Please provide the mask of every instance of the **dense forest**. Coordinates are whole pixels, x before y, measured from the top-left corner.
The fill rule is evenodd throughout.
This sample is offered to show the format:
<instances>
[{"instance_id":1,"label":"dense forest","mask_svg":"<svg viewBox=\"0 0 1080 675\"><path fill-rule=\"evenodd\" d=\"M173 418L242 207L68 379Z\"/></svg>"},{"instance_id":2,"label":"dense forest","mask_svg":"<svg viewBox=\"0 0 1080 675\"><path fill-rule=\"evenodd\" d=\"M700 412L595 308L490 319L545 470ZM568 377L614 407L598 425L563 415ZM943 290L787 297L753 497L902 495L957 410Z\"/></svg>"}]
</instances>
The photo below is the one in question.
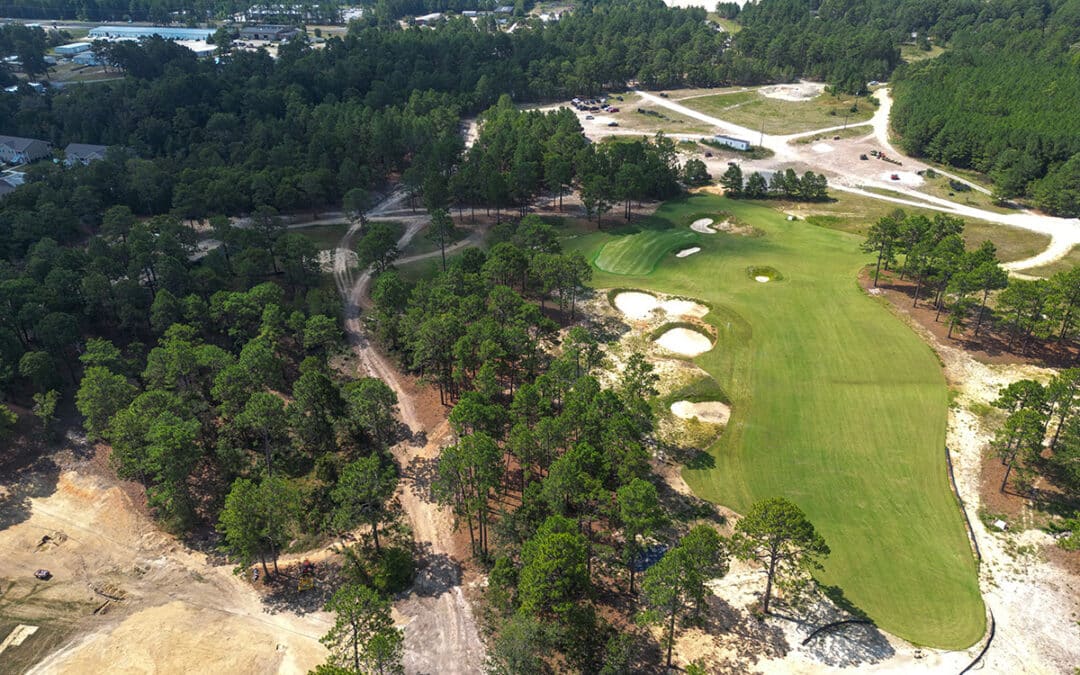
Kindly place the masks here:
<instances>
[{"instance_id":1,"label":"dense forest","mask_svg":"<svg viewBox=\"0 0 1080 675\"><path fill-rule=\"evenodd\" d=\"M1071 104L1080 96L1080 76L1075 65L1074 43L1080 36L1080 4L1063 2L1047 7L1042 3L1032 3L1022 11L1013 7L954 35L947 52L940 57L902 68L897 72L892 124L901 135L901 147L913 154L989 174L1000 199L1021 198L1055 215L1070 216L1080 215L1080 121Z\"/></svg>"}]
</instances>

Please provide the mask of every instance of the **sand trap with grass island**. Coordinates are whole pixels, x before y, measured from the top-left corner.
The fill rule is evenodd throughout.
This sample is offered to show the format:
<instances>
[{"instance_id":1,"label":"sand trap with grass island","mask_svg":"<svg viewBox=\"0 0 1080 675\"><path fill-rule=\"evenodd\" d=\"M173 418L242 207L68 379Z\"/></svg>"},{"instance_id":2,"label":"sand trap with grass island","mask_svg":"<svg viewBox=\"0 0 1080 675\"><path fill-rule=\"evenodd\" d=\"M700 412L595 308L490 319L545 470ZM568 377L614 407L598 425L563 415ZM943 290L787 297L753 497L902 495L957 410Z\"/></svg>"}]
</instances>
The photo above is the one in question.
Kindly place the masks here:
<instances>
[{"instance_id":1,"label":"sand trap with grass island","mask_svg":"<svg viewBox=\"0 0 1080 675\"><path fill-rule=\"evenodd\" d=\"M693 247L682 250L675 254L677 258L684 258L697 253L701 251L701 247Z\"/></svg>"},{"instance_id":2,"label":"sand trap with grass island","mask_svg":"<svg viewBox=\"0 0 1080 675\"><path fill-rule=\"evenodd\" d=\"M699 303L688 300L673 299L662 302L660 306L668 315L673 316L700 318L704 317L709 311L708 307Z\"/></svg>"},{"instance_id":3,"label":"sand trap with grass island","mask_svg":"<svg viewBox=\"0 0 1080 675\"><path fill-rule=\"evenodd\" d=\"M696 331L682 327L678 327L667 331L656 340L657 344L667 350L684 356L695 357L712 349L712 342L708 337Z\"/></svg>"},{"instance_id":4,"label":"sand trap with grass island","mask_svg":"<svg viewBox=\"0 0 1080 675\"><path fill-rule=\"evenodd\" d=\"M710 218L703 218L695 221L690 226L693 231L705 234L714 234L717 232L711 226L714 221Z\"/></svg>"},{"instance_id":5,"label":"sand trap with grass island","mask_svg":"<svg viewBox=\"0 0 1080 675\"><path fill-rule=\"evenodd\" d=\"M702 422L717 424L726 424L730 417L730 407L718 401L694 402L682 400L671 403L671 411L677 418L688 420L695 418Z\"/></svg>"}]
</instances>

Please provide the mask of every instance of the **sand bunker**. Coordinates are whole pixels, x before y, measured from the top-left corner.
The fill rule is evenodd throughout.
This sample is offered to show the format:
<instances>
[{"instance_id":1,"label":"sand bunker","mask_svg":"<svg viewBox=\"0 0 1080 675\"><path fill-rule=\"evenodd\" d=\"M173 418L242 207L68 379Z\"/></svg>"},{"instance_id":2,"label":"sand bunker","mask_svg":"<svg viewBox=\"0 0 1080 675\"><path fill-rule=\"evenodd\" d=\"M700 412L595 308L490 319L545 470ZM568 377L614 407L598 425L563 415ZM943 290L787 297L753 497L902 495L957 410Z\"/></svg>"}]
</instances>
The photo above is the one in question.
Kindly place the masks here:
<instances>
[{"instance_id":1,"label":"sand bunker","mask_svg":"<svg viewBox=\"0 0 1080 675\"><path fill-rule=\"evenodd\" d=\"M924 179L915 172L905 171L894 171L886 170L879 175L880 180L892 184L897 184L905 186L918 186L924 184ZM892 179L892 176L897 176L896 180Z\"/></svg>"},{"instance_id":2,"label":"sand bunker","mask_svg":"<svg viewBox=\"0 0 1080 675\"><path fill-rule=\"evenodd\" d=\"M713 234L717 232L711 227L714 221L710 218L703 218L695 221L690 226L693 231L705 234Z\"/></svg>"},{"instance_id":3,"label":"sand bunker","mask_svg":"<svg viewBox=\"0 0 1080 675\"><path fill-rule=\"evenodd\" d=\"M726 424L730 416L730 409L728 405L717 401L701 402L692 402L683 400L672 403L671 411L676 417L687 420L696 418L700 421L715 424Z\"/></svg>"},{"instance_id":4,"label":"sand bunker","mask_svg":"<svg viewBox=\"0 0 1080 675\"><path fill-rule=\"evenodd\" d=\"M660 305L664 312L671 316L682 317L703 318L709 311L708 307L692 301L672 299L665 301Z\"/></svg>"},{"instance_id":5,"label":"sand bunker","mask_svg":"<svg viewBox=\"0 0 1080 675\"><path fill-rule=\"evenodd\" d=\"M762 283L766 283L770 281L770 277L762 275L758 275L760 276L755 276L755 280L758 282Z\"/></svg>"},{"instance_id":6,"label":"sand bunker","mask_svg":"<svg viewBox=\"0 0 1080 675\"><path fill-rule=\"evenodd\" d=\"M701 247L693 247L686 249L684 249L676 253L676 257L681 258L687 257L701 251Z\"/></svg>"},{"instance_id":7,"label":"sand bunker","mask_svg":"<svg viewBox=\"0 0 1080 675\"><path fill-rule=\"evenodd\" d=\"M629 318L638 320L645 319L658 307L660 303L656 297L647 293L637 292L623 292L616 295L614 299L614 303L617 309Z\"/></svg>"},{"instance_id":8,"label":"sand bunker","mask_svg":"<svg viewBox=\"0 0 1080 675\"><path fill-rule=\"evenodd\" d=\"M828 153L834 151L834 147L826 143L816 143L810 147L816 153Z\"/></svg>"},{"instance_id":9,"label":"sand bunker","mask_svg":"<svg viewBox=\"0 0 1080 675\"><path fill-rule=\"evenodd\" d=\"M776 85L759 89L760 94L766 97L780 100L801 102L810 100L820 95L825 89L825 84L802 81L797 84Z\"/></svg>"},{"instance_id":10,"label":"sand bunker","mask_svg":"<svg viewBox=\"0 0 1080 675\"><path fill-rule=\"evenodd\" d=\"M667 331L656 340L657 344L669 351L685 356L694 357L706 352L712 348L712 344L709 338L699 332L685 328L679 327Z\"/></svg>"}]
</instances>

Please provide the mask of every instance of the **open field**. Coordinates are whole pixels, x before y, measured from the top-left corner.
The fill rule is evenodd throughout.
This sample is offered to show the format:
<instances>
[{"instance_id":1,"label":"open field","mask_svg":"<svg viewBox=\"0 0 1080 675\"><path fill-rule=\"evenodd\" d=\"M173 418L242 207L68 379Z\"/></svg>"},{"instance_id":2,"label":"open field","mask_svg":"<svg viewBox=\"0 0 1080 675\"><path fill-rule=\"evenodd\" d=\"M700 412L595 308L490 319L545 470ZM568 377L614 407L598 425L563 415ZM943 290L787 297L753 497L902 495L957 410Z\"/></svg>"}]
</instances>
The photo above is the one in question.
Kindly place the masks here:
<instances>
[{"instance_id":1,"label":"open field","mask_svg":"<svg viewBox=\"0 0 1080 675\"><path fill-rule=\"evenodd\" d=\"M595 265L602 270L613 274L628 275L642 275L651 273L659 262L669 254L696 244L699 236L687 229L671 229L661 231L647 230L614 238L601 248L594 261Z\"/></svg>"},{"instance_id":2,"label":"open field","mask_svg":"<svg viewBox=\"0 0 1080 675\"><path fill-rule=\"evenodd\" d=\"M925 182L920 186L919 190L933 196L944 198L956 203L999 213L1014 213L1018 210L998 205L991 196L977 190L957 191L950 187L950 178L939 174L932 178L925 178Z\"/></svg>"},{"instance_id":3,"label":"open field","mask_svg":"<svg viewBox=\"0 0 1080 675\"><path fill-rule=\"evenodd\" d=\"M822 94L813 99L805 101L789 101L766 97L755 90L730 94L718 94L682 99L678 101L683 105L732 123L755 129L759 128L764 121L764 132L771 134L788 134L844 124L846 114L848 123L866 122L873 116L874 108L866 99L843 96L838 98L828 94ZM850 112L852 105L857 103L857 112Z\"/></svg>"},{"instance_id":4,"label":"open field","mask_svg":"<svg viewBox=\"0 0 1080 675\"><path fill-rule=\"evenodd\" d=\"M984 635L985 619L974 562L956 503L949 488L944 460L947 390L940 366L929 347L876 300L860 292L854 278L868 256L859 252L859 237L786 219L771 208L709 196L696 196L665 203L654 216L682 229L703 213L726 211L764 231L765 236L701 235L695 243L703 252L684 259L661 255L661 264L650 274L623 276L596 270L593 282L598 287L639 287L709 302L714 309L705 319L718 330L717 346L694 361L715 378L732 403L731 423L704 460L683 473L696 494L744 512L754 500L783 494L801 505L833 549L818 580L874 619L881 628L918 644L947 648L966 648ZM608 233L595 233L565 241L566 248L594 257L619 236ZM760 284L747 275L748 268L774 267L784 279ZM642 261L656 255L643 250Z\"/></svg>"},{"instance_id":5,"label":"open field","mask_svg":"<svg viewBox=\"0 0 1080 675\"><path fill-rule=\"evenodd\" d=\"M938 212L927 209L918 209L899 205L851 193L835 192L836 200L832 202L809 204L784 204L784 212L794 213L816 225L845 232L863 235L874 221L900 207L907 213L921 213L931 218ZM1045 249L1051 240L1048 236L1035 232L984 221L965 219L966 226L964 236L969 248L974 248L986 240L992 241L997 248L999 258L1004 262L1026 259ZM896 196L904 196L897 193L887 193Z\"/></svg>"},{"instance_id":6,"label":"open field","mask_svg":"<svg viewBox=\"0 0 1080 675\"><path fill-rule=\"evenodd\" d=\"M934 58L945 52L945 49L936 45L931 45L930 51L925 51L914 44L904 44L900 46L901 58L908 63Z\"/></svg>"}]
</instances>

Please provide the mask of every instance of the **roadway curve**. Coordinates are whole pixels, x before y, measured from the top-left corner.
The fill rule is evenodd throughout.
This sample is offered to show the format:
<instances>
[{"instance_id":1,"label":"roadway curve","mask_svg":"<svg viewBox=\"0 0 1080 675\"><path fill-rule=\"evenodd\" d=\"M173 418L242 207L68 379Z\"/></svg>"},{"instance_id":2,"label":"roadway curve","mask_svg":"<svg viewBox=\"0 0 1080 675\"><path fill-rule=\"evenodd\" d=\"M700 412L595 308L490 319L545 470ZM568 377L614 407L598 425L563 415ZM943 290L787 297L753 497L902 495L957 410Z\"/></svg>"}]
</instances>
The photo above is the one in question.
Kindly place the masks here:
<instances>
[{"instance_id":1,"label":"roadway curve","mask_svg":"<svg viewBox=\"0 0 1080 675\"><path fill-rule=\"evenodd\" d=\"M427 489L418 479L422 468L437 459L441 443L449 436L449 429L441 413L437 425L425 424L416 396L404 384L398 371L368 340L360 319L361 308L367 304L366 291L371 279L371 269L355 273L355 256L352 252L352 241L359 229L358 223L346 232L334 254L334 279L344 301L346 330L361 370L387 383L397 393L400 418L409 429L410 439L395 446L392 451L402 469L403 479L398 498L410 522L416 543L423 552L422 568L409 595L395 603L395 621L405 629L405 672L461 674L483 672L484 649L471 608L463 593L461 566L454 557L459 553L451 536L454 528L448 513L431 500ZM397 192L368 213L372 220L386 219L406 223L406 230L397 244L402 250L428 222L428 217L399 209L405 193ZM439 255L439 250L398 261L410 262ZM476 242L475 234L453 246L454 250Z\"/></svg>"},{"instance_id":2,"label":"roadway curve","mask_svg":"<svg viewBox=\"0 0 1080 675\"><path fill-rule=\"evenodd\" d=\"M673 101L644 91L635 92L651 103L714 126L726 133L750 139L760 139L760 144L774 152L774 157L768 162L771 167L799 163L826 175L831 188L901 205L935 210L963 217L977 219L1048 235L1051 240L1046 249L1033 257L1007 263L1002 266L1014 273L1052 263L1066 256L1075 246L1080 245L1080 219L1051 217L1028 210L1004 213L974 207L931 195L824 161L829 155L816 154L810 147L791 143L796 139L835 131L844 127L834 127L786 135L771 135L728 122ZM888 88L881 88L874 93L881 103L872 120L855 126L870 125L878 145L891 156L904 156L891 145L888 135L892 102ZM904 157L905 171L931 168L917 160ZM988 195L986 188L934 167L935 171L965 183ZM902 196L882 195L864 187L886 189Z\"/></svg>"}]
</instances>

